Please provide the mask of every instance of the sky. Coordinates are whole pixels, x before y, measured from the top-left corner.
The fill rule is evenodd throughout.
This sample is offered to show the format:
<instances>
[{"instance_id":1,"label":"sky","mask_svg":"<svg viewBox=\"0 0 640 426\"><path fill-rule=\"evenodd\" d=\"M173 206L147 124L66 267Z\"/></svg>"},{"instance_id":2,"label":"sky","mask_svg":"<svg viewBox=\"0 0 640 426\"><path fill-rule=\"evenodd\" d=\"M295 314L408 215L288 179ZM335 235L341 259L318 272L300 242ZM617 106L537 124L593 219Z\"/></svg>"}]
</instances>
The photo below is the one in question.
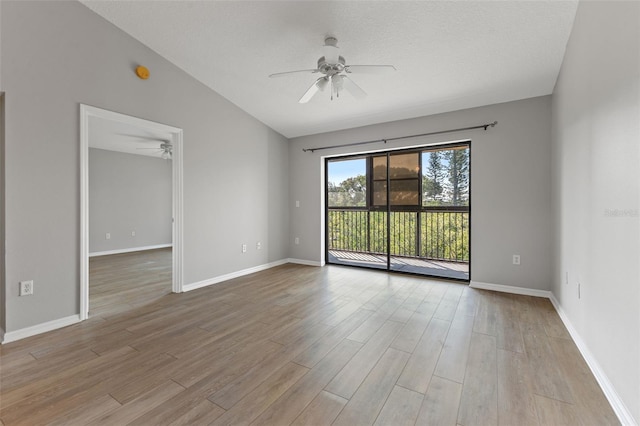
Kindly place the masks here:
<instances>
[{"instance_id":1,"label":"sky","mask_svg":"<svg viewBox=\"0 0 640 426\"><path fill-rule=\"evenodd\" d=\"M350 177L358 176L359 174L366 175L366 159L362 158L362 159L347 160L341 161L330 161L328 167L328 180L338 186L342 182Z\"/></svg>"}]
</instances>

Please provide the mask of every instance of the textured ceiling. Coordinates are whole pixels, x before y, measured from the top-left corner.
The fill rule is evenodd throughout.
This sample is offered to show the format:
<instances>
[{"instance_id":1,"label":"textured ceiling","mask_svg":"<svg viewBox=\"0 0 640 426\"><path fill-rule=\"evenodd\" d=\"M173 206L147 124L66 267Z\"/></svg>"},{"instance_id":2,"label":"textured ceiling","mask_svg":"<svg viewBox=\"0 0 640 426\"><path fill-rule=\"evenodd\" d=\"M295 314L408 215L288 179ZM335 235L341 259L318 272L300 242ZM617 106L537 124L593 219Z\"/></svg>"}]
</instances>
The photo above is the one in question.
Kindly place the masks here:
<instances>
[{"instance_id":1,"label":"textured ceiling","mask_svg":"<svg viewBox=\"0 0 640 426\"><path fill-rule=\"evenodd\" d=\"M140 41L267 125L288 137L311 134L550 94L557 78L577 7L577 1L539 1L287 1L83 1L85 5ZM269 79L269 73L315 68L317 59L322 56L324 37L334 35L347 64L394 64L398 71L387 75L352 75L352 79L368 93L368 98L358 101L347 94L332 102L327 92L319 94L307 104L298 104L298 100L317 77L310 74L295 75L285 78Z\"/></svg>"}]
</instances>

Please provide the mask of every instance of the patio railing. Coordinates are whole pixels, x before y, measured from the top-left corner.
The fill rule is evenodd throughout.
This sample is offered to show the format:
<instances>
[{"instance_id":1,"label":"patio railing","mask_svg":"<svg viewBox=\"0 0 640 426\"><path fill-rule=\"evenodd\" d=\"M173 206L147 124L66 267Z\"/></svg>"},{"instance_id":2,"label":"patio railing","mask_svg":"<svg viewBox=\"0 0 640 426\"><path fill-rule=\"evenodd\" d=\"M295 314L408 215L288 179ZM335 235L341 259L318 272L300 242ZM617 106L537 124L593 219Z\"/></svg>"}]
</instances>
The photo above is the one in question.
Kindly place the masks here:
<instances>
[{"instance_id":1,"label":"patio railing","mask_svg":"<svg viewBox=\"0 0 640 426\"><path fill-rule=\"evenodd\" d=\"M469 212L457 210L429 210L424 207L422 211L392 211L390 215L390 254L394 256L413 257L434 260L461 262L467 263L469 259ZM352 209L328 209L328 240L329 250L339 250L366 253L385 254L387 250L387 212Z\"/></svg>"}]
</instances>

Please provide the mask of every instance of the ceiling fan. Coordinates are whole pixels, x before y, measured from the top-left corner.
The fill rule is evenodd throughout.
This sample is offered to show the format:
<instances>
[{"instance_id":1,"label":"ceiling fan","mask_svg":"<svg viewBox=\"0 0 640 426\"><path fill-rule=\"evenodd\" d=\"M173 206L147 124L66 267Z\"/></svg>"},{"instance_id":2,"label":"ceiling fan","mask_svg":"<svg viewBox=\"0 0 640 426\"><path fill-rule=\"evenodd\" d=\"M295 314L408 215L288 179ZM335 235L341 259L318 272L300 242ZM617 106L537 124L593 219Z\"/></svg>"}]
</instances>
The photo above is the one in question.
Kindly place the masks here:
<instances>
[{"instance_id":1,"label":"ceiling fan","mask_svg":"<svg viewBox=\"0 0 640 426\"><path fill-rule=\"evenodd\" d=\"M139 136L135 136L141 139L146 139L150 141L156 141L161 142L159 147L140 148L135 149L142 150L148 150L150 149L157 150L157 153L161 153L161 158L167 160L172 160L172 149L173 147L169 140L149 138Z\"/></svg>"},{"instance_id":2,"label":"ceiling fan","mask_svg":"<svg viewBox=\"0 0 640 426\"><path fill-rule=\"evenodd\" d=\"M323 91L329 86L332 101L334 97L338 98L344 89L357 99L363 99L367 93L348 77L348 74L356 73L369 74L378 74L397 70L393 65L347 65L344 57L340 56L336 37L328 37L325 39L324 52L324 56L320 57L317 62L317 68L276 73L269 75L270 78L281 77L296 73L322 74L297 102L302 103L307 103L318 91Z\"/></svg>"}]
</instances>

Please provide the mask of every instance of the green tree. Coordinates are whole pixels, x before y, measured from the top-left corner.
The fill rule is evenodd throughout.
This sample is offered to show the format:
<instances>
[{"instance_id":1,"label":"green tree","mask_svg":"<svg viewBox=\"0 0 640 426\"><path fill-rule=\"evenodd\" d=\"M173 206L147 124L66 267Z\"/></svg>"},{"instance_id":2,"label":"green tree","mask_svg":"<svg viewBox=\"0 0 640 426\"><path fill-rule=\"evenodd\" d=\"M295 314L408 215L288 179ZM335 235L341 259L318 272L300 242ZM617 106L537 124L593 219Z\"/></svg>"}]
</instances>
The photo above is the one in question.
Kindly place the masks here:
<instances>
[{"instance_id":1,"label":"green tree","mask_svg":"<svg viewBox=\"0 0 640 426\"><path fill-rule=\"evenodd\" d=\"M443 190L442 182L446 174L442 167L441 154L439 151L434 151L430 153L428 163L423 178L423 193L425 201L436 201L441 198Z\"/></svg>"},{"instance_id":2,"label":"green tree","mask_svg":"<svg viewBox=\"0 0 640 426\"><path fill-rule=\"evenodd\" d=\"M366 205L366 175L358 175L349 178L337 185L331 182L328 183L329 200L330 206L347 207L361 207Z\"/></svg>"},{"instance_id":3,"label":"green tree","mask_svg":"<svg viewBox=\"0 0 640 426\"><path fill-rule=\"evenodd\" d=\"M454 205L468 205L469 187L469 158L468 149L454 149L452 150L444 151L443 155L448 164L448 184L450 192L451 203Z\"/></svg>"}]
</instances>

